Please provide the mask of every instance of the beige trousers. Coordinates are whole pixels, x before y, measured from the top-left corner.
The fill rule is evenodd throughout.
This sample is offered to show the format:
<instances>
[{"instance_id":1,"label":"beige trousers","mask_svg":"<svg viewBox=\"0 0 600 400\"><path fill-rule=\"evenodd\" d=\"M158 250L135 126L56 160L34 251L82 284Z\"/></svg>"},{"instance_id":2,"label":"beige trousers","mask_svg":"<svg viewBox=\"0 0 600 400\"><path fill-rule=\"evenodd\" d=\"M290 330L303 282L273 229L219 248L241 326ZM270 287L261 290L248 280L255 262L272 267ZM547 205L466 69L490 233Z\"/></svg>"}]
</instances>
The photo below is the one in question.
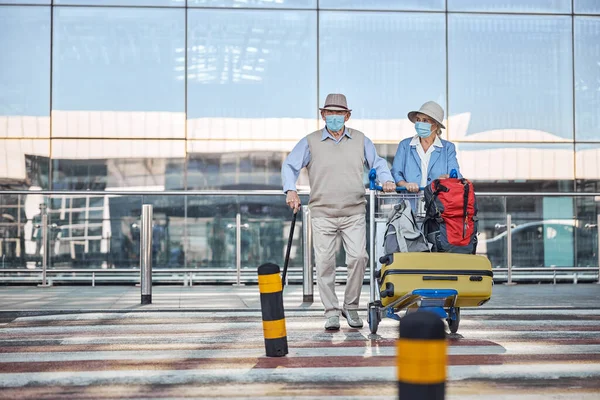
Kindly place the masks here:
<instances>
[{"instance_id":1,"label":"beige trousers","mask_svg":"<svg viewBox=\"0 0 600 400\"><path fill-rule=\"evenodd\" d=\"M346 254L346 260L348 275L344 298L343 308L347 310L358 309L361 290L368 260L368 255L366 249L366 222L364 214L345 217L312 217L313 245L315 255L317 278L317 284L322 302L324 306L326 317L340 315L340 306L335 290L336 264L335 266L336 238L340 234Z\"/></svg>"}]
</instances>

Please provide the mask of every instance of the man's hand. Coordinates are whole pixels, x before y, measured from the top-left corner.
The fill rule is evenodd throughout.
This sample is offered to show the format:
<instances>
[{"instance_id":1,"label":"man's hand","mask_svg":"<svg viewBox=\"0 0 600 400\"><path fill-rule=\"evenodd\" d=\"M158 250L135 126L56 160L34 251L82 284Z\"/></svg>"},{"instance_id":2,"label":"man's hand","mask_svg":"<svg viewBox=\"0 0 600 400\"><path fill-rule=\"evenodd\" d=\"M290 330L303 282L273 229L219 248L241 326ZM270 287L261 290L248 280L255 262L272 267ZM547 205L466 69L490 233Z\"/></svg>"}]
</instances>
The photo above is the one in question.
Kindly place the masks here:
<instances>
[{"instance_id":1,"label":"man's hand","mask_svg":"<svg viewBox=\"0 0 600 400\"><path fill-rule=\"evenodd\" d=\"M444 174L442 175L437 179L446 179L450 177L450 175L448 174Z\"/></svg>"},{"instance_id":2,"label":"man's hand","mask_svg":"<svg viewBox=\"0 0 600 400\"><path fill-rule=\"evenodd\" d=\"M286 204L295 212L293 213L297 213L300 208L301 204L301 203L300 199L296 191L289 190L286 194Z\"/></svg>"},{"instance_id":3,"label":"man's hand","mask_svg":"<svg viewBox=\"0 0 600 400\"><path fill-rule=\"evenodd\" d=\"M395 192L396 188L396 184L392 181L388 181L388 182L383 183L382 188L384 192Z\"/></svg>"},{"instance_id":4,"label":"man's hand","mask_svg":"<svg viewBox=\"0 0 600 400\"><path fill-rule=\"evenodd\" d=\"M405 188L406 186L407 191L412 192L417 192L419 191L419 187L418 184L414 183L406 183Z\"/></svg>"}]
</instances>

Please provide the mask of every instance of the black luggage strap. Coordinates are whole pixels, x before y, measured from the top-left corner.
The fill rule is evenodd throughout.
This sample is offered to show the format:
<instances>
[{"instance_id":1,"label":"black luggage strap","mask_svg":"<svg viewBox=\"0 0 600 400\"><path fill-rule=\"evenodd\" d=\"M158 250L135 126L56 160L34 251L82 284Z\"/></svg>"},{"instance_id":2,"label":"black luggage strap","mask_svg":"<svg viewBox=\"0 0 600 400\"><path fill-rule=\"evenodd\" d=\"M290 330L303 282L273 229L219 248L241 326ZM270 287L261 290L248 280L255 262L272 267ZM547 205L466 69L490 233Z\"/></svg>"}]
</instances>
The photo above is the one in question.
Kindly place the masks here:
<instances>
[{"instance_id":1,"label":"black luggage strap","mask_svg":"<svg viewBox=\"0 0 600 400\"><path fill-rule=\"evenodd\" d=\"M429 215L429 211L434 204L436 198L440 192L448 192L449 190L447 187L441 184L439 179L435 179L433 182L434 188L434 190L430 199L425 208L425 215ZM436 214L440 214L438 213L436 209Z\"/></svg>"},{"instance_id":2,"label":"black luggage strap","mask_svg":"<svg viewBox=\"0 0 600 400\"><path fill-rule=\"evenodd\" d=\"M464 190L463 215L463 240L466 236L467 228L467 221L468 221L467 217L468 203L470 187L469 186L469 182L464 179L461 179L461 184L462 182Z\"/></svg>"}]
</instances>

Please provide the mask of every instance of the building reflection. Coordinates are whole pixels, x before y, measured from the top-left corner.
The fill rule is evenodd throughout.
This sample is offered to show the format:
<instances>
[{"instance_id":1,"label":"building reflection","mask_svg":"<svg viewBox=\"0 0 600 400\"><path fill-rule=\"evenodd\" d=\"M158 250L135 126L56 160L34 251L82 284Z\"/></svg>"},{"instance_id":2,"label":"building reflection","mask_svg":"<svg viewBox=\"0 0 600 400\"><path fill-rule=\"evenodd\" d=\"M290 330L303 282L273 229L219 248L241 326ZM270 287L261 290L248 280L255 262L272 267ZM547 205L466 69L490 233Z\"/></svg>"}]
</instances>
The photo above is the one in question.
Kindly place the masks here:
<instances>
[{"instance_id":1,"label":"building reflection","mask_svg":"<svg viewBox=\"0 0 600 400\"><path fill-rule=\"evenodd\" d=\"M39 204L48 203L50 268L135 268L139 265L140 217L142 204L154 204L154 218L152 255L156 268L236 269L236 216L241 216L241 262L243 267L253 267L267 259L282 265L291 214L280 196L161 196L160 191L171 190L280 189L280 167L293 141L239 141L232 144L232 151L223 151L228 144L221 140L189 141L184 148L181 141L147 140L141 142L130 140L60 139L52 152L69 158L53 158L33 154L36 150L25 139L18 153L14 147L5 147L11 162L22 167L4 171L12 174L1 180L5 189L30 190L29 195L0 195L0 256L4 267L34 268L41 263L41 238ZM554 265L591 265L590 246L595 245L595 233L586 227L595 219L597 205L594 199L519 197L504 199L497 196L481 196L480 201L481 235L479 252L490 256L499 267L505 262L505 229L500 228L508 212L523 232L522 243L541 248L532 255L515 256L523 266L544 266L551 259ZM497 191L500 186L506 190L527 192L539 190L569 192L573 190L576 164L578 182L597 182L600 178L600 146L580 144L574 154L572 144L529 144L456 141L464 175L473 179L479 192ZM34 192L42 188L55 190L102 191L104 195L54 195L47 198ZM391 163L396 144L377 144L379 153ZM149 196L118 194L123 190L155 190L157 195ZM405 121L359 121L357 125L382 124L405 126ZM507 136L512 132L482 132L477 137ZM297 233L294 254L300 263L301 239ZM560 249L561 256L548 254L549 245ZM306 176L301 175L299 187L309 187ZM524 162L527 168L518 168L519 162ZM343 266L343 255L338 255L339 262Z\"/></svg>"}]
</instances>

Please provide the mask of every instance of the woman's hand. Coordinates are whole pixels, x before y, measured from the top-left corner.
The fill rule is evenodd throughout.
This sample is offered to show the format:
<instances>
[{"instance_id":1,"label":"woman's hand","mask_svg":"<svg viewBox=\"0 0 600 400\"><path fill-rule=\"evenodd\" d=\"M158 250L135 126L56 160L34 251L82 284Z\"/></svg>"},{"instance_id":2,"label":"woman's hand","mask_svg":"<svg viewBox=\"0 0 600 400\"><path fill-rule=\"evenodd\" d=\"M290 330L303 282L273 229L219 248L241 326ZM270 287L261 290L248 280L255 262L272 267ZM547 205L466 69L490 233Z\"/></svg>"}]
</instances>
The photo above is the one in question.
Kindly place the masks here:
<instances>
[{"instance_id":1,"label":"woman's hand","mask_svg":"<svg viewBox=\"0 0 600 400\"><path fill-rule=\"evenodd\" d=\"M419 185L415 183L406 183L405 186L407 190L407 191L412 192L418 192L419 190Z\"/></svg>"}]
</instances>

